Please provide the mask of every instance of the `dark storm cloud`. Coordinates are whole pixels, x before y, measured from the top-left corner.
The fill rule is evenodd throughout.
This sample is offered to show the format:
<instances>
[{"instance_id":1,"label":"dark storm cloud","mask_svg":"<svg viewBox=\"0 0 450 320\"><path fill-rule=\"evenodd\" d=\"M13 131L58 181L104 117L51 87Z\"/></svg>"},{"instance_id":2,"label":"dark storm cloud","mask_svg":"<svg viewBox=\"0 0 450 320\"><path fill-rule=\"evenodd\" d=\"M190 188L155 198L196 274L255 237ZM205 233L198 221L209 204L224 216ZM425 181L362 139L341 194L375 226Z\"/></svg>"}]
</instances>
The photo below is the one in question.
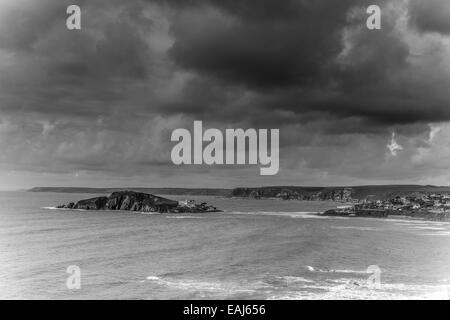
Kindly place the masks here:
<instances>
[{"instance_id":1,"label":"dark storm cloud","mask_svg":"<svg viewBox=\"0 0 450 320\"><path fill-rule=\"evenodd\" d=\"M119 104L126 105L132 100L134 89L150 78L150 72L154 77L158 74L154 54L151 50L146 38L152 27L152 20L142 16L143 4L139 1L129 4L117 2L77 2L83 9L82 24L84 28L80 31L69 31L65 28L66 8L70 1L47 1L39 2L22 0L11 4L10 12L4 12L5 18L1 20L0 45L11 62L5 65L0 82L5 91L1 98L3 110L35 112L51 115L100 115L113 111ZM116 6L111 9L104 10L107 3ZM29 97L29 99L18 99L18 97Z\"/></svg>"},{"instance_id":2,"label":"dark storm cloud","mask_svg":"<svg viewBox=\"0 0 450 320\"><path fill-rule=\"evenodd\" d=\"M365 121L388 125L449 119L450 113L446 105L448 97L423 79L408 80L410 48L395 28L398 16L383 7L383 31L370 31L365 28L365 8L371 1L258 1L202 1L134 1L126 4L117 2L114 9L103 2L85 4L85 31L72 33L66 30L52 33L56 24L64 24L64 16L58 15L65 7L61 4L51 6L51 0L32 11L29 19L21 23L28 27L1 34L18 39L16 43L5 40L4 47L17 51L18 44L34 58L41 56L46 58L26 61L41 78L40 85L54 90L35 90L35 102L21 107L40 111L54 109L64 112L100 114L116 107L119 103L139 112L155 112L168 115L181 114L211 118L235 120L237 110L249 115L258 114L247 122L263 123L278 120L280 110L292 112L294 121L305 121L320 114L337 118L362 117ZM168 16L173 44L164 56L155 54L148 42L155 20L143 14L147 3L166 4L176 12ZM154 88L154 81L164 81L178 68L196 75L186 82L179 94L161 98ZM235 102L248 92L252 93L246 105ZM29 89L24 86L13 87L18 95ZM4 107L17 109L17 105L11 101ZM47 103L48 99L61 102L66 108L57 103Z\"/></svg>"},{"instance_id":3,"label":"dark storm cloud","mask_svg":"<svg viewBox=\"0 0 450 320\"><path fill-rule=\"evenodd\" d=\"M446 148L437 149L440 125L450 119L450 79L448 21L444 17L450 6L449 1L289 0L220 0L178 1L163 0L107 1L77 1L82 8L82 31L69 31L65 28L66 8L71 1L43 0L0 1L0 143L2 168L60 172L88 171L144 175L153 169L170 176L170 134L174 128L191 128L193 120L203 120L208 127L227 128L233 127L280 128L285 180L294 172L310 173L312 182L318 172L349 177L407 176L407 169L434 162L428 150L440 154L435 159L447 159ZM386 163L386 146L395 130L399 144L404 147L403 158L389 167ZM382 31L366 29L366 8L370 3L382 6ZM176 171L188 181L187 168ZM211 170L209 174L223 177L229 174Z\"/></svg>"},{"instance_id":4,"label":"dark storm cloud","mask_svg":"<svg viewBox=\"0 0 450 320\"><path fill-rule=\"evenodd\" d=\"M5 8L0 12L2 31L0 34L0 48L12 50L18 53L31 50L34 44L42 38L50 29L54 21L61 17L61 12L65 12L64 1L57 2L50 0L45 0L41 1L22 1L22 5L16 6L12 6ZM4 5L8 5L7 0Z\"/></svg>"},{"instance_id":5,"label":"dark storm cloud","mask_svg":"<svg viewBox=\"0 0 450 320\"><path fill-rule=\"evenodd\" d=\"M147 76L147 58L150 54L148 47L139 35L138 30L124 22L109 23L105 27L104 38L96 42L94 47L76 56L65 56L61 60L57 60L51 71L57 74L63 75L68 78L79 78L87 80L98 79L108 79L117 76L125 78L137 78L145 79ZM89 43L90 39L81 40L79 45L85 45ZM73 49L77 50L74 45Z\"/></svg>"},{"instance_id":6,"label":"dark storm cloud","mask_svg":"<svg viewBox=\"0 0 450 320\"><path fill-rule=\"evenodd\" d=\"M411 20L411 24L415 26L420 30L426 32L435 32L445 34L450 34L450 10L449 1L445 0L428 0L424 1L420 0L411 0L410 10Z\"/></svg>"},{"instance_id":7,"label":"dark storm cloud","mask_svg":"<svg viewBox=\"0 0 450 320\"><path fill-rule=\"evenodd\" d=\"M172 28L176 41L169 53L180 66L215 76L220 79L235 83L242 83L252 87L281 87L314 83L318 81L330 62L342 48L339 32L345 24L347 10L358 1L349 0L334 2L320 0L312 2L292 1L281 2L265 1L256 3L252 1L201 1L210 5L198 6L198 11L182 10Z\"/></svg>"},{"instance_id":8,"label":"dark storm cloud","mask_svg":"<svg viewBox=\"0 0 450 320\"><path fill-rule=\"evenodd\" d=\"M385 5L399 1L379 1L383 11L382 31L372 31L365 28L367 16L365 9L372 1L288 1L275 4L272 0L265 3L250 1L196 1L185 3L166 1L179 10L171 29L175 41L169 53L179 67L209 78L210 87L220 83L223 91L241 85L252 91L262 95L247 106L255 113L262 111L267 115L267 120L274 119L272 110L286 110L294 113L293 119L309 118L309 113L340 118L359 117L365 119L360 130L369 122L383 126L421 122L432 122L450 119L450 109L446 106L450 96L440 86L426 80L426 74L419 75L419 71L410 61L410 47L398 29L399 12ZM192 97L194 102L186 102L186 112L199 101ZM209 92L209 85L202 85L197 91ZM180 111L180 105L175 109ZM235 111L231 105L230 110Z\"/></svg>"}]
</instances>

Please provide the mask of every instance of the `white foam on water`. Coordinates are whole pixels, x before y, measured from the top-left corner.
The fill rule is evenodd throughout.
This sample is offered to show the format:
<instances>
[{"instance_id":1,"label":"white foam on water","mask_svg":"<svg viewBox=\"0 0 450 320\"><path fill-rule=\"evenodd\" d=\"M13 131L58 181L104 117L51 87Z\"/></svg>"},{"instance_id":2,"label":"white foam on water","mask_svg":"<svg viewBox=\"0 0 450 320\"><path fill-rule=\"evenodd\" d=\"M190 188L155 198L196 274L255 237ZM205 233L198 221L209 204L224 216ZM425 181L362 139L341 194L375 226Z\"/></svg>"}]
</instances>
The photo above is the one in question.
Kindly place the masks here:
<instances>
[{"instance_id":1,"label":"white foam on water","mask_svg":"<svg viewBox=\"0 0 450 320\"><path fill-rule=\"evenodd\" d=\"M447 228L440 227L426 226L416 226L412 227L413 229L428 230L447 230Z\"/></svg>"},{"instance_id":2,"label":"white foam on water","mask_svg":"<svg viewBox=\"0 0 450 320\"><path fill-rule=\"evenodd\" d=\"M56 210L73 211L87 211L89 210L81 209L64 208L53 207L55 206L45 206L47 207L42 207L39 209L50 210ZM93 211L95 210L90 210Z\"/></svg>"},{"instance_id":3,"label":"white foam on water","mask_svg":"<svg viewBox=\"0 0 450 320\"><path fill-rule=\"evenodd\" d=\"M312 214L306 215L306 214L304 215L294 215L290 217L294 218L298 218L311 219L327 219L344 220L351 219L351 217L332 216L328 216L316 214Z\"/></svg>"},{"instance_id":4,"label":"white foam on water","mask_svg":"<svg viewBox=\"0 0 450 320\"><path fill-rule=\"evenodd\" d=\"M280 277L284 280L289 284L290 283L296 283L300 282L311 283L315 282L313 280L304 278L305 277L291 276L282 276L284 277Z\"/></svg>"},{"instance_id":5,"label":"white foam on water","mask_svg":"<svg viewBox=\"0 0 450 320\"><path fill-rule=\"evenodd\" d=\"M317 214L317 212L309 211L302 211L294 212L296 211L291 212L275 211L244 211L246 212L238 211L232 211L228 213L234 214L238 214L255 215L313 215Z\"/></svg>"},{"instance_id":6,"label":"white foam on water","mask_svg":"<svg viewBox=\"0 0 450 320\"><path fill-rule=\"evenodd\" d=\"M442 232L428 233L424 233L420 235L427 236L450 236L450 231L440 231Z\"/></svg>"},{"instance_id":7,"label":"white foam on water","mask_svg":"<svg viewBox=\"0 0 450 320\"><path fill-rule=\"evenodd\" d=\"M365 227L347 226L331 226L330 228L334 229L338 229L347 230L347 229L352 230L369 231L378 231L381 229L377 228L369 227Z\"/></svg>"},{"instance_id":8,"label":"white foam on water","mask_svg":"<svg viewBox=\"0 0 450 320\"><path fill-rule=\"evenodd\" d=\"M414 226L417 225L444 226L444 225L449 226L450 222L444 221L439 221L423 220L416 218L390 218L386 220L389 221L395 222L396 225Z\"/></svg>"},{"instance_id":9,"label":"white foam on water","mask_svg":"<svg viewBox=\"0 0 450 320\"><path fill-rule=\"evenodd\" d=\"M208 281L188 279L165 279L155 276L150 276L146 278L146 279L155 283L159 285L167 286L175 289L201 293L211 294L230 295L242 293L252 293L256 292L259 288L265 288L269 285L263 282L247 283L241 283L213 281Z\"/></svg>"},{"instance_id":10,"label":"white foam on water","mask_svg":"<svg viewBox=\"0 0 450 320\"><path fill-rule=\"evenodd\" d=\"M253 281L209 281L189 279L166 278L152 275L147 277L145 281L150 281L158 285L170 287L174 289L194 292L209 298L212 295L219 295L225 297L235 294L263 294L268 299L288 299L292 300L303 299L335 299L339 300L356 299L362 300L375 299L444 299L446 300L450 298L450 287L448 284L428 285L414 285L399 283L382 283L379 288L372 288L365 279L347 278L330 279L323 281L316 281L304 277L296 276L276 276L271 279L277 279L285 282L285 286L279 282ZM349 270L335 270L336 272L349 273L361 273L361 271ZM311 266L306 267L311 271L316 271L321 272L324 270L315 268ZM447 278L446 280L439 283L448 282Z\"/></svg>"},{"instance_id":11,"label":"white foam on water","mask_svg":"<svg viewBox=\"0 0 450 320\"><path fill-rule=\"evenodd\" d=\"M205 219L205 217L197 216L166 216L166 218L175 219Z\"/></svg>"},{"instance_id":12,"label":"white foam on water","mask_svg":"<svg viewBox=\"0 0 450 320\"><path fill-rule=\"evenodd\" d=\"M277 216L294 218L313 219L352 219L349 217L329 216L321 215L317 212L309 211L291 212L269 211L258 211L250 212L252 211L246 212L235 211L231 212L226 212L230 214L252 215L256 215Z\"/></svg>"},{"instance_id":13,"label":"white foam on water","mask_svg":"<svg viewBox=\"0 0 450 320\"><path fill-rule=\"evenodd\" d=\"M380 289L371 288L363 281L358 281L346 279L338 279L333 282L341 284L323 284L307 285L303 286L301 290L274 294L269 296L268 299L287 300L309 299L318 300L350 300L354 299L363 300L400 300L407 299L434 300L446 300L450 298L449 293L448 286L442 285L416 285L394 284L381 284Z\"/></svg>"},{"instance_id":14,"label":"white foam on water","mask_svg":"<svg viewBox=\"0 0 450 320\"><path fill-rule=\"evenodd\" d=\"M323 269L317 268L310 266L306 266L307 269L312 272L329 273L343 273L362 274L366 274L369 272L365 271L358 270L344 269Z\"/></svg>"}]
</instances>

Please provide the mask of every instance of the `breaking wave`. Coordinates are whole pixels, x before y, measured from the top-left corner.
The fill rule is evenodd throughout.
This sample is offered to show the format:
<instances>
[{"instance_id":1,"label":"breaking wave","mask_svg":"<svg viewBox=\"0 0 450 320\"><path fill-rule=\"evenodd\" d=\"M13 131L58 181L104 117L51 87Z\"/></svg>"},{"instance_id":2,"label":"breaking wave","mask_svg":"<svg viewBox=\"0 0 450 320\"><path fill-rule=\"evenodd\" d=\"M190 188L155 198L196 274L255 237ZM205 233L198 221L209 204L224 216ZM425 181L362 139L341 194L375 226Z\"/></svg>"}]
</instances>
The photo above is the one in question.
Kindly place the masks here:
<instances>
[{"instance_id":1,"label":"breaking wave","mask_svg":"<svg viewBox=\"0 0 450 320\"><path fill-rule=\"evenodd\" d=\"M203 219L206 217L196 216L166 216L166 218L177 219Z\"/></svg>"},{"instance_id":2,"label":"breaking wave","mask_svg":"<svg viewBox=\"0 0 450 320\"><path fill-rule=\"evenodd\" d=\"M311 272L330 273L340 273L359 274L366 274L368 273L365 269L364 271L358 270L340 269L323 269L317 268L310 266L306 266L307 270Z\"/></svg>"},{"instance_id":3,"label":"breaking wave","mask_svg":"<svg viewBox=\"0 0 450 320\"><path fill-rule=\"evenodd\" d=\"M226 212L230 214L245 215L258 215L275 216L295 218L314 219L351 219L348 217L341 217L325 216L319 215L319 212L307 211L290 212L274 211L250 211L246 212L235 211L231 212Z\"/></svg>"},{"instance_id":4,"label":"breaking wave","mask_svg":"<svg viewBox=\"0 0 450 320\"><path fill-rule=\"evenodd\" d=\"M266 299L294 300L303 299L336 299L340 300L355 299L427 299L448 299L450 295L449 286L444 284L434 285L408 285L400 283L382 284L376 289L369 287L365 279L347 278L330 279L323 281L317 281L303 277L295 276L268 276L262 280L248 281L211 281L188 279L173 279L156 276L147 276L146 281L156 285L169 287L175 290L182 290L199 294L202 297L219 296L225 298L243 294L251 298L256 296ZM360 271L348 270L336 270L336 272L349 273L360 273ZM312 271L323 271L309 266Z\"/></svg>"}]
</instances>

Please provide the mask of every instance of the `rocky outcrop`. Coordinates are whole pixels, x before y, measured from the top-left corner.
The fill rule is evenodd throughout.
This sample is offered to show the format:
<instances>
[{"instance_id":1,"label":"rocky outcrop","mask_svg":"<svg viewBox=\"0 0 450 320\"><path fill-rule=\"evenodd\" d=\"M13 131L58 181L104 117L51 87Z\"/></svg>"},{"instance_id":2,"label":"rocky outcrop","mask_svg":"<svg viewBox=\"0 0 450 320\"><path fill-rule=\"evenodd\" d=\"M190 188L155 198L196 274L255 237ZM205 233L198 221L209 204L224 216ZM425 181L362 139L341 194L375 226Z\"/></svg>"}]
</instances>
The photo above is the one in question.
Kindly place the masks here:
<instances>
[{"instance_id":1,"label":"rocky outcrop","mask_svg":"<svg viewBox=\"0 0 450 320\"><path fill-rule=\"evenodd\" d=\"M216 212L221 211L216 208L205 203L197 204L192 201L179 202L150 194L131 191L118 191L113 193L108 197L104 196L81 200L76 203L70 203L63 205L57 207L59 208L93 210L119 210L145 212L158 212L162 213L167 212L171 213L186 212Z\"/></svg>"},{"instance_id":2,"label":"rocky outcrop","mask_svg":"<svg viewBox=\"0 0 450 320\"><path fill-rule=\"evenodd\" d=\"M286 200L322 201L331 201L348 202L352 201L352 197L354 189L350 187L291 187L275 186L273 187L240 188L233 189L230 196L233 197L238 197L255 199L274 198Z\"/></svg>"},{"instance_id":3,"label":"rocky outcrop","mask_svg":"<svg viewBox=\"0 0 450 320\"><path fill-rule=\"evenodd\" d=\"M354 210L349 210L331 209L333 210L328 210L321 214L327 216L351 217L358 217L379 218L387 218L389 214L390 213L386 210L378 210L374 209L372 210L368 209Z\"/></svg>"}]
</instances>

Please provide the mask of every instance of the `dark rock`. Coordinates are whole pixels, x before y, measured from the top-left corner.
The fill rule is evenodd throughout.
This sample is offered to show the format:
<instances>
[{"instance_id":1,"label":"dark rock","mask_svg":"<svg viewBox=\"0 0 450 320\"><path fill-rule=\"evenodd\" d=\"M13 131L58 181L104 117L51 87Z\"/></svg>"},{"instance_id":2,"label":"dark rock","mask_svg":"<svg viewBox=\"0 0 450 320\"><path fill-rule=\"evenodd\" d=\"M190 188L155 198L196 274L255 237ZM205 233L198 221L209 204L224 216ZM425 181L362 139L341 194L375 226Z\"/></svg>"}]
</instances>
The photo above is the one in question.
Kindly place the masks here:
<instances>
[{"instance_id":1,"label":"dark rock","mask_svg":"<svg viewBox=\"0 0 450 320\"><path fill-rule=\"evenodd\" d=\"M97 198L92 198L78 201L72 208L75 209L96 210L98 210L103 209L106 203L108 198L106 197L95 197Z\"/></svg>"},{"instance_id":2,"label":"dark rock","mask_svg":"<svg viewBox=\"0 0 450 320\"><path fill-rule=\"evenodd\" d=\"M330 216L353 217L358 217L387 218L389 214L388 210L367 209L355 210L349 210L334 209L330 210L327 210L321 215Z\"/></svg>"},{"instance_id":3,"label":"dark rock","mask_svg":"<svg viewBox=\"0 0 450 320\"><path fill-rule=\"evenodd\" d=\"M71 202L70 203L61 205L56 207L59 208L73 209L73 208L75 205L75 203Z\"/></svg>"}]
</instances>

